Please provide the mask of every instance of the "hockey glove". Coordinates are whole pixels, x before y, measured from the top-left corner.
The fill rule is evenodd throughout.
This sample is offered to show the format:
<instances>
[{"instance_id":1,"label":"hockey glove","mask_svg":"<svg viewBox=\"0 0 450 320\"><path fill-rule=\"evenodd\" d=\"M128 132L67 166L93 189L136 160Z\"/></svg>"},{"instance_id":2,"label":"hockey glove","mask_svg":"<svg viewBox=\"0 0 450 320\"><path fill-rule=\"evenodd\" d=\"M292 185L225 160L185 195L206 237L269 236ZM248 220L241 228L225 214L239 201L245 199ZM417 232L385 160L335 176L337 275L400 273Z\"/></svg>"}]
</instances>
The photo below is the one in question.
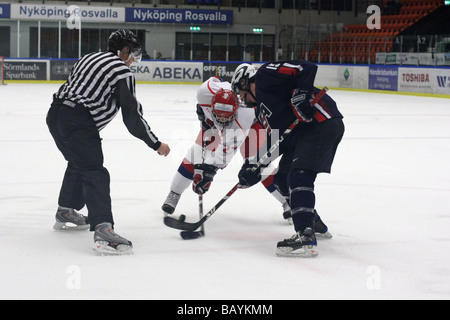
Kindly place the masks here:
<instances>
[{"instance_id":1,"label":"hockey glove","mask_svg":"<svg viewBox=\"0 0 450 320\"><path fill-rule=\"evenodd\" d=\"M304 122L311 122L313 117L317 110L311 105L310 101L311 97L311 93L305 90L295 89L291 98L291 104L294 113L296 117L300 120Z\"/></svg>"},{"instance_id":2,"label":"hockey glove","mask_svg":"<svg viewBox=\"0 0 450 320\"><path fill-rule=\"evenodd\" d=\"M193 191L198 194L202 194L206 193L209 189L215 175L217 171L217 167L212 165L204 164L195 164L194 167L193 186Z\"/></svg>"},{"instance_id":3,"label":"hockey glove","mask_svg":"<svg viewBox=\"0 0 450 320\"><path fill-rule=\"evenodd\" d=\"M261 169L255 164L250 164L248 160L247 159L241 168L238 174L239 181L239 185L243 188L248 188L252 186L261 181Z\"/></svg>"},{"instance_id":4,"label":"hockey glove","mask_svg":"<svg viewBox=\"0 0 450 320\"><path fill-rule=\"evenodd\" d=\"M201 106L199 105L201 104L197 104L197 108L196 111L198 118L198 119L201 123L203 132L208 130L211 129L214 123L211 120L207 119Z\"/></svg>"}]
</instances>

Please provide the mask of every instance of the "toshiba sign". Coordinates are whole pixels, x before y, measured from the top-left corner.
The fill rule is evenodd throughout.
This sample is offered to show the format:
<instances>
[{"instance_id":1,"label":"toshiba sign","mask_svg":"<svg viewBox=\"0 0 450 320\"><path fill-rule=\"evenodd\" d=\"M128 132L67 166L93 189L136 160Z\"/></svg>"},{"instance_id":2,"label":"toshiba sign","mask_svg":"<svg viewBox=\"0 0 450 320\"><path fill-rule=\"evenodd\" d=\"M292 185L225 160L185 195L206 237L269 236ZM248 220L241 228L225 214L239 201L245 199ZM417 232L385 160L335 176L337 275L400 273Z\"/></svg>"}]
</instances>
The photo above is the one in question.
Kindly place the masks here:
<instances>
[{"instance_id":1,"label":"toshiba sign","mask_svg":"<svg viewBox=\"0 0 450 320\"><path fill-rule=\"evenodd\" d=\"M432 85L431 81L434 73L433 69L429 68L399 68L398 76L399 74L398 88L399 91L432 93Z\"/></svg>"},{"instance_id":2,"label":"toshiba sign","mask_svg":"<svg viewBox=\"0 0 450 320\"><path fill-rule=\"evenodd\" d=\"M450 68L446 67L439 68L427 67L420 68L414 67L398 67L398 91L443 94L450 95Z\"/></svg>"},{"instance_id":3,"label":"toshiba sign","mask_svg":"<svg viewBox=\"0 0 450 320\"><path fill-rule=\"evenodd\" d=\"M404 73L403 75L402 73L403 81L403 82L407 82L422 83L429 83L430 81L430 77L428 73Z\"/></svg>"}]
</instances>

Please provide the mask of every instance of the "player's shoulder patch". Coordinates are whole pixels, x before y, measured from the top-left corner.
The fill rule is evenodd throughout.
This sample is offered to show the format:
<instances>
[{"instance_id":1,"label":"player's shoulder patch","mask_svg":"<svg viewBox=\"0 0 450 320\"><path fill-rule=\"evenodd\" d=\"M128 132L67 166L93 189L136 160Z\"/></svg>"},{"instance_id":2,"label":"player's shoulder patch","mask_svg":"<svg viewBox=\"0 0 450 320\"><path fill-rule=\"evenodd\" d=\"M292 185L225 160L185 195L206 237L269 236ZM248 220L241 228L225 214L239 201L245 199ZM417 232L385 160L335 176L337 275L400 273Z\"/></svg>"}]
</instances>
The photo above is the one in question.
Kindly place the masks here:
<instances>
[{"instance_id":1,"label":"player's shoulder patch","mask_svg":"<svg viewBox=\"0 0 450 320\"><path fill-rule=\"evenodd\" d=\"M285 62L281 63L270 63L265 66L267 70L268 69L274 71L278 73L293 76L297 76L303 69L301 65L294 64Z\"/></svg>"}]
</instances>

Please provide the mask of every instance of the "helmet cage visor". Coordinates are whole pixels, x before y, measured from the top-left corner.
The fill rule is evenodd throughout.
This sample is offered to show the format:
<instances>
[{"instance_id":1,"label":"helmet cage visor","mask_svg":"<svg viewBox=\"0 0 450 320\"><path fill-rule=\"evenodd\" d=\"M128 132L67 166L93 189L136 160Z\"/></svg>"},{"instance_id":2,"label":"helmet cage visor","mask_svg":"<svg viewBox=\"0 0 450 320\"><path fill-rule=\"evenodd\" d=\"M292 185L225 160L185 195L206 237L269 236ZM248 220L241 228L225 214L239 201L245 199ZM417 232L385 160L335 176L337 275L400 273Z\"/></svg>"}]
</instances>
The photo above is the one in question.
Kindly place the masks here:
<instances>
[{"instance_id":1,"label":"helmet cage visor","mask_svg":"<svg viewBox=\"0 0 450 320\"><path fill-rule=\"evenodd\" d=\"M238 81L233 84L232 92L239 96L240 92L241 91L249 91L249 81L248 77L241 77Z\"/></svg>"},{"instance_id":2,"label":"helmet cage visor","mask_svg":"<svg viewBox=\"0 0 450 320\"><path fill-rule=\"evenodd\" d=\"M235 106L233 105L221 103L215 103L214 105L212 115L213 113L214 118L218 124L222 126L226 126L234 121L237 112Z\"/></svg>"},{"instance_id":3,"label":"helmet cage visor","mask_svg":"<svg viewBox=\"0 0 450 320\"><path fill-rule=\"evenodd\" d=\"M131 55L134 59L134 61L138 63L141 62L142 56L142 49L139 47L132 49L131 51Z\"/></svg>"},{"instance_id":4,"label":"helmet cage visor","mask_svg":"<svg viewBox=\"0 0 450 320\"><path fill-rule=\"evenodd\" d=\"M133 57L135 62L139 63L141 61L142 57L142 49L139 47L126 46L125 48L121 50L122 53L128 55L130 55L130 57Z\"/></svg>"}]
</instances>

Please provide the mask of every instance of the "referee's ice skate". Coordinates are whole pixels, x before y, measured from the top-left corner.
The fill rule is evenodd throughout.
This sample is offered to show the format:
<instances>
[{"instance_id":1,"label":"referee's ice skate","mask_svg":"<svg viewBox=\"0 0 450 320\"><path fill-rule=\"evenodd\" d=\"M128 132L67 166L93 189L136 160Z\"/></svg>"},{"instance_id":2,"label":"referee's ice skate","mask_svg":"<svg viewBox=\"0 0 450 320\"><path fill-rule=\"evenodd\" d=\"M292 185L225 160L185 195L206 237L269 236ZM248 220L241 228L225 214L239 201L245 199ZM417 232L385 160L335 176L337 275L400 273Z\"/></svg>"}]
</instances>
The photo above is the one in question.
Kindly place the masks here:
<instances>
[{"instance_id":1,"label":"referee's ice skate","mask_svg":"<svg viewBox=\"0 0 450 320\"><path fill-rule=\"evenodd\" d=\"M56 213L55 218L56 221L53 227L54 230L73 230L77 231L82 230L86 230L90 228L89 222L87 217L81 214L75 210L71 208L67 208L59 206Z\"/></svg>"},{"instance_id":2,"label":"referee's ice skate","mask_svg":"<svg viewBox=\"0 0 450 320\"><path fill-rule=\"evenodd\" d=\"M104 255L121 255L132 254L132 243L128 240L115 233L111 223L102 223L96 226L94 236L94 240L95 244L93 249L98 253Z\"/></svg>"}]
</instances>

